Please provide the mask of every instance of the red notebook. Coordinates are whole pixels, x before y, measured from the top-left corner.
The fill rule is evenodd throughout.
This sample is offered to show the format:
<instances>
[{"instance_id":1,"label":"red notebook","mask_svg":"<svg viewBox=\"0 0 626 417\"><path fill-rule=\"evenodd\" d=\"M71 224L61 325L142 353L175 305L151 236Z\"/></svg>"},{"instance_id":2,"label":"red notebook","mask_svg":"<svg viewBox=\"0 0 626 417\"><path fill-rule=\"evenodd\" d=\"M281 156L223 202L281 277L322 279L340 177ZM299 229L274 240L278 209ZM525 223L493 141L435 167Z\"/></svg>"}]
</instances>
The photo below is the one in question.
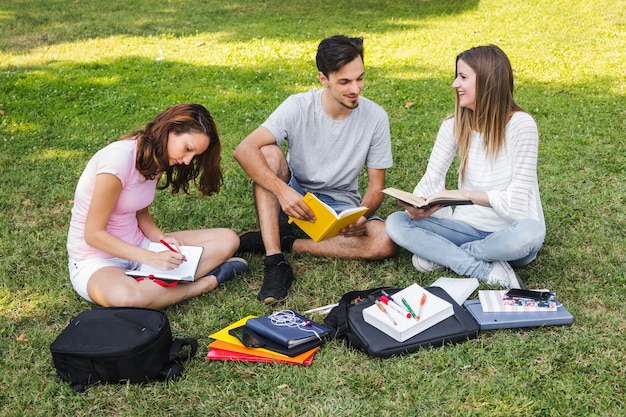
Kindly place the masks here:
<instances>
[{"instance_id":1,"label":"red notebook","mask_svg":"<svg viewBox=\"0 0 626 417\"><path fill-rule=\"evenodd\" d=\"M275 358L259 356L235 351L227 350L215 347L211 347L205 359L211 360L238 361L268 363L274 362L278 363L293 364L306 365L310 365L315 353L311 353L307 358L302 361L289 361Z\"/></svg>"}]
</instances>

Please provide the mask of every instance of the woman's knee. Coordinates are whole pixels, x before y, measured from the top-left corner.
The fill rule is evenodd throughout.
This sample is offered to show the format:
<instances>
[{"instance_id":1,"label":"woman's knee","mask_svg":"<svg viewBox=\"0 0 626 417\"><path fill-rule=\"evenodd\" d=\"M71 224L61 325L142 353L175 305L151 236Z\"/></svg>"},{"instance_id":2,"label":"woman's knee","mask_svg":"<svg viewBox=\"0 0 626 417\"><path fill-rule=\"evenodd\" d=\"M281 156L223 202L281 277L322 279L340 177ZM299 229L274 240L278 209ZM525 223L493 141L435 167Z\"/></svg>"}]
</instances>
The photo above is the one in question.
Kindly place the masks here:
<instances>
[{"instance_id":1,"label":"woman's knee","mask_svg":"<svg viewBox=\"0 0 626 417\"><path fill-rule=\"evenodd\" d=\"M218 229L220 234L218 240L220 244L232 250L233 253L239 247L240 241L239 236L231 229L224 228L222 229Z\"/></svg>"},{"instance_id":2,"label":"woman's knee","mask_svg":"<svg viewBox=\"0 0 626 417\"><path fill-rule=\"evenodd\" d=\"M516 233L522 245L529 247L530 251L537 251L543 244L546 233L545 228L539 221L528 219L518 223Z\"/></svg>"},{"instance_id":3,"label":"woman's knee","mask_svg":"<svg viewBox=\"0 0 626 417\"><path fill-rule=\"evenodd\" d=\"M227 229L228 231L225 235L224 239L228 244L228 256L232 256L238 249L240 244L240 239L238 235L233 231L231 229Z\"/></svg>"},{"instance_id":4,"label":"woman's knee","mask_svg":"<svg viewBox=\"0 0 626 417\"><path fill-rule=\"evenodd\" d=\"M385 223L385 229L388 236L394 241L401 235L406 224L408 219L408 215L404 212L394 212L386 218Z\"/></svg>"},{"instance_id":5,"label":"woman's knee","mask_svg":"<svg viewBox=\"0 0 626 417\"><path fill-rule=\"evenodd\" d=\"M196 232L194 238L195 244L205 246L205 248L211 248L202 255L204 256L210 256L217 252L226 254L230 256L236 251L239 246L239 237L232 229L226 228L215 228L211 229L206 229Z\"/></svg>"}]
</instances>

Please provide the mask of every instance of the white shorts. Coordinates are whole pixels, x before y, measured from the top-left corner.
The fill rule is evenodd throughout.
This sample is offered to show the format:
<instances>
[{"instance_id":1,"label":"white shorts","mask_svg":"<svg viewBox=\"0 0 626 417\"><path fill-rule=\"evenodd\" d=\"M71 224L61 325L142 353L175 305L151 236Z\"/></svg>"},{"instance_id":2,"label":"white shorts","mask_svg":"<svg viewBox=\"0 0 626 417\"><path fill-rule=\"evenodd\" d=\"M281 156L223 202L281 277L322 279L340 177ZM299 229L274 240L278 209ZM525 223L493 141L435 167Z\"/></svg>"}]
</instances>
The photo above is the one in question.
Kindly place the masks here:
<instances>
[{"instance_id":1,"label":"white shorts","mask_svg":"<svg viewBox=\"0 0 626 417\"><path fill-rule=\"evenodd\" d=\"M115 257L109 258L74 259L70 257L68 262L68 266L71 282L76 292L82 297L88 301L93 302L89 296L87 290L88 281L95 272L100 269L106 267L117 267L126 270L134 270L140 267L139 263ZM148 238L144 240L139 247L147 248L150 242Z\"/></svg>"}]
</instances>

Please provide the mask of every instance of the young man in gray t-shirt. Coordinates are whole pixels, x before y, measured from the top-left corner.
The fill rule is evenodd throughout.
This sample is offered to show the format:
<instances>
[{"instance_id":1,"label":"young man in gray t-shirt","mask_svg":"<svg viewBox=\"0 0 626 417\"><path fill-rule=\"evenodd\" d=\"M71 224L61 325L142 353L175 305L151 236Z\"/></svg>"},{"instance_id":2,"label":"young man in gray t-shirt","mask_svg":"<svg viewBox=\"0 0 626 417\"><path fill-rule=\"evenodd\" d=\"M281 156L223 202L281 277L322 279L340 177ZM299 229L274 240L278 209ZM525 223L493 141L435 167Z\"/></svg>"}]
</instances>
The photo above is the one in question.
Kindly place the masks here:
<instances>
[{"instance_id":1,"label":"young man in gray t-shirt","mask_svg":"<svg viewBox=\"0 0 626 417\"><path fill-rule=\"evenodd\" d=\"M319 46L316 59L319 79L324 88L290 96L275 110L263 124L243 140L233 155L254 183L254 195L261 230L244 233L241 237L239 252L266 253L264 282L257 298L267 304L284 298L293 281L293 271L282 253L290 251L345 258L382 259L395 255L397 247L386 235L384 223L375 214L382 201L386 170L392 166L392 159L388 116L381 107L360 95L364 81L364 72L362 39L338 35L323 40ZM311 192L338 212L351 207L364 206L369 209L359 220L341 231L339 235L316 243L312 240L296 238L290 225L286 223L286 216L307 220L314 220L314 215L303 199L304 192ZM362 198L358 189L358 176L365 165L367 174L367 188ZM278 145L287 140L287 158Z\"/></svg>"}]
</instances>

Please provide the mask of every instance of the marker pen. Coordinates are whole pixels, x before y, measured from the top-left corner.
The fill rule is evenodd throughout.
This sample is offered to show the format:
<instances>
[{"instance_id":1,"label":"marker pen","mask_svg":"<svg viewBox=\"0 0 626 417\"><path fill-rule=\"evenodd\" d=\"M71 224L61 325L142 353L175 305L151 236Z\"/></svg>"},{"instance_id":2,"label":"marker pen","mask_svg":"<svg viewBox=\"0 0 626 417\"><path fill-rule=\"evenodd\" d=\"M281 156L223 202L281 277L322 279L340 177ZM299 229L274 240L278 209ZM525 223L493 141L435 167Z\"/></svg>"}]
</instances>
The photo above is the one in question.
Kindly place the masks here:
<instances>
[{"instance_id":1,"label":"marker pen","mask_svg":"<svg viewBox=\"0 0 626 417\"><path fill-rule=\"evenodd\" d=\"M411 317L410 313L403 309L394 301L385 295L384 295L380 297L381 304L382 303L388 307L389 307L398 313L402 316L407 318L411 318Z\"/></svg>"}]
</instances>

